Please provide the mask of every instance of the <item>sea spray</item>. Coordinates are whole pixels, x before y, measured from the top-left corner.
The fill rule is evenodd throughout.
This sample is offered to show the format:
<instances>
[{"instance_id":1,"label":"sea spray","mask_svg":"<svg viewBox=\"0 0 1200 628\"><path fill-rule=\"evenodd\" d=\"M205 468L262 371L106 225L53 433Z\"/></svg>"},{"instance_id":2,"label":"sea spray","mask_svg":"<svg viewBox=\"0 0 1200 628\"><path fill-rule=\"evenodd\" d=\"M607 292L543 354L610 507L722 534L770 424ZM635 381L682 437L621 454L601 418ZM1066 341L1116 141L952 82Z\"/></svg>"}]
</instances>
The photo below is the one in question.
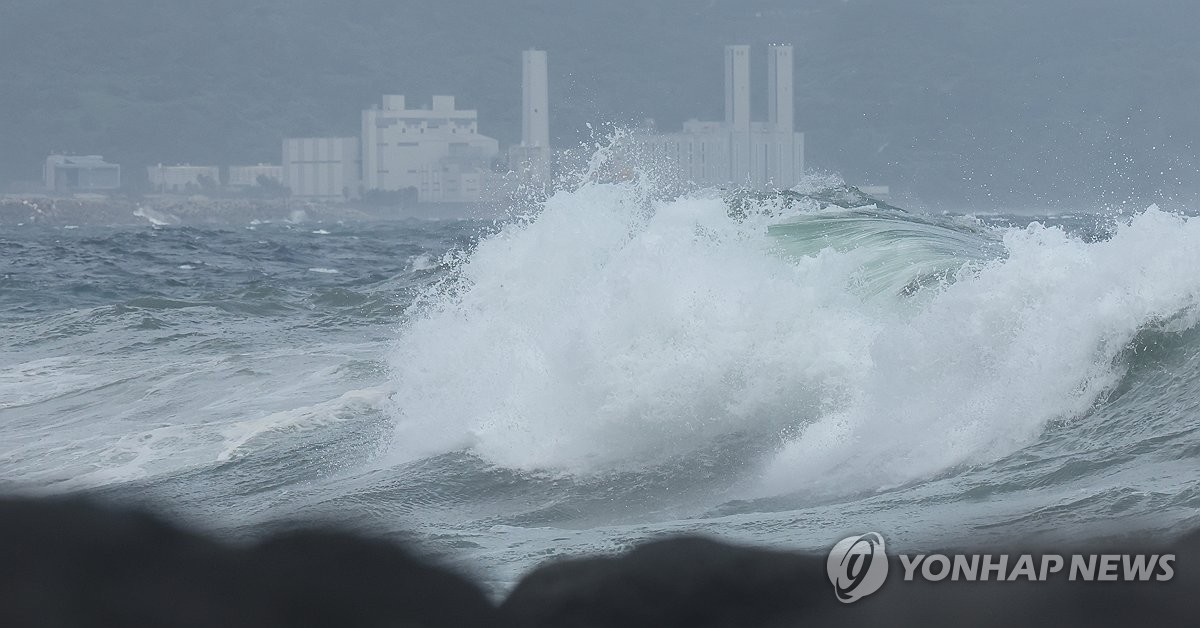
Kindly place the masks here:
<instances>
[{"instance_id":1,"label":"sea spray","mask_svg":"<svg viewBox=\"0 0 1200 628\"><path fill-rule=\"evenodd\" d=\"M1195 306L1200 280L1172 270L1200 263L1200 224L1152 208L1117 229L1111 239L1088 243L1057 228L987 229L971 222L842 209L736 221L718 192L698 193L670 199L653 198L632 182L587 184L554 195L537 216L488 236L459 266L454 281L406 325L390 359L396 388L390 399L398 427L390 459L394 463L452 451L466 451L502 468L577 475L653 468L665 459L703 450L726 438L748 439L762 477L744 477L750 495L871 490L908 482L957 465L999 457L1035 440L1048 421L1080 418L1120 380L1122 350L1141 329Z\"/></svg>"},{"instance_id":2,"label":"sea spray","mask_svg":"<svg viewBox=\"0 0 1200 628\"><path fill-rule=\"evenodd\" d=\"M870 349L870 369L853 403L809 426L767 465L764 483L767 494L814 486L847 490L880 488L918 479L958 464L987 462L1032 442L1050 420L1079 420L1119 382L1125 371L1121 357L1138 332L1169 320L1176 333L1196 323L1193 316L1180 316L1200 306L1200 276L1179 270L1200 264L1200 222L1151 208L1118 227L1110 239L1089 244L1061 230L1036 224L1004 232L1006 254L946 287L915 312L882 320Z\"/></svg>"},{"instance_id":3,"label":"sea spray","mask_svg":"<svg viewBox=\"0 0 1200 628\"><path fill-rule=\"evenodd\" d=\"M465 448L496 464L519 469L585 473L651 465L664 458L708 447L715 439L732 436L753 438L764 452L780 447L780 437L848 404L870 364L869 339L876 335L877 308L888 310L906 298L903 289L926 271L914 256L907 273L869 300L858 288L865 263L860 251L822 251L810 256L790 256L770 227L797 215L757 215L735 219L719 192L660 199L646 192L648 176L617 184L589 182L551 198L538 216L508 226L481 242L404 328L391 361L398 386L392 399L399 422L394 452L400 461Z\"/></svg>"},{"instance_id":4,"label":"sea spray","mask_svg":"<svg viewBox=\"0 0 1200 628\"><path fill-rule=\"evenodd\" d=\"M553 469L579 472L646 463L703 446L717 436L745 430L769 439L802 418L814 418L835 401L863 366L865 330L855 328L865 319L854 311L855 299L836 282L820 282L821 262L799 267L773 252L764 228L732 221L719 197L693 197L649 204L626 185L597 184L554 196L534 222L510 227L482 242L459 270L460 279L444 300L405 327L392 360L397 386L393 399L398 417L396 452L405 459L465 447L500 465L524 469Z\"/></svg>"}]
</instances>

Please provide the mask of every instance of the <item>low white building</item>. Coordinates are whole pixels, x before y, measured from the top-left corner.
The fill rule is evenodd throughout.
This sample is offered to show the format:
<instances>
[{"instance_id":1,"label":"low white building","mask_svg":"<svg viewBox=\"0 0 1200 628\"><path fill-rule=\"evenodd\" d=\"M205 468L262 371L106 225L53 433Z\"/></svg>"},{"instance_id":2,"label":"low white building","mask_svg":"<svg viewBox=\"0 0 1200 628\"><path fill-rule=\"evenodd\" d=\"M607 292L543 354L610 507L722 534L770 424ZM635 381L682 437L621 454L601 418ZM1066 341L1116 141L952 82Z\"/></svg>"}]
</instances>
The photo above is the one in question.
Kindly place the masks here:
<instances>
[{"instance_id":1,"label":"low white building","mask_svg":"<svg viewBox=\"0 0 1200 628\"><path fill-rule=\"evenodd\" d=\"M43 166L43 182L48 191L64 193L71 192L92 192L116 190L121 186L120 165L105 162L102 156L93 155L87 156L50 155Z\"/></svg>"},{"instance_id":2,"label":"low white building","mask_svg":"<svg viewBox=\"0 0 1200 628\"><path fill-rule=\"evenodd\" d=\"M192 193L215 187L220 185L220 169L216 166L199 166L185 165L167 166L160 165L147 167L148 179L153 188L160 193Z\"/></svg>"},{"instance_id":3,"label":"low white building","mask_svg":"<svg viewBox=\"0 0 1200 628\"><path fill-rule=\"evenodd\" d=\"M266 164L258 164L247 166L230 166L228 170L227 186L233 188L257 187L261 178L279 183L283 182L283 170L282 166Z\"/></svg>"},{"instance_id":4,"label":"low white building","mask_svg":"<svg viewBox=\"0 0 1200 628\"><path fill-rule=\"evenodd\" d=\"M452 96L434 96L430 108L408 109L403 95L383 96L382 106L362 112L362 178L364 190L396 191L414 188L421 202L475 202L486 200L494 178L492 164L499 152L498 140L479 134L476 110L457 110Z\"/></svg>"},{"instance_id":5,"label":"low white building","mask_svg":"<svg viewBox=\"0 0 1200 628\"><path fill-rule=\"evenodd\" d=\"M690 120L684 124L681 132L662 134L647 132L638 138L647 155L657 166L671 166L684 181L699 186L740 186L756 189L772 188L787 189L799 182L804 169L804 136L794 131L794 112L792 46L788 45L771 45L768 58L768 121L752 122L750 118L750 80L749 45L726 46L725 63L726 114L723 122Z\"/></svg>"},{"instance_id":6,"label":"low white building","mask_svg":"<svg viewBox=\"0 0 1200 628\"><path fill-rule=\"evenodd\" d=\"M283 143L281 172L283 185L289 189L292 196L296 198L336 202L359 198L361 191L361 180L360 141L353 137L333 137L329 138L286 138Z\"/></svg>"}]
</instances>

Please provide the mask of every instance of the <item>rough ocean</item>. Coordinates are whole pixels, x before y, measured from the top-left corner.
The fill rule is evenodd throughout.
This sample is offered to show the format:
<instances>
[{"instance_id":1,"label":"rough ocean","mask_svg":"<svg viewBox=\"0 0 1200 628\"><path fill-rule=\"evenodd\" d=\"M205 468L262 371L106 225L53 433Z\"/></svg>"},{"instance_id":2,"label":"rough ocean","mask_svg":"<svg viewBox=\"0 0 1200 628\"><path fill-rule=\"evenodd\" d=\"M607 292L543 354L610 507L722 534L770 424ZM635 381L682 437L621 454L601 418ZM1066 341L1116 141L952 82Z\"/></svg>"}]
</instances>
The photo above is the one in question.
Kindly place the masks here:
<instances>
[{"instance_id":1,"label":"rough ocean","mask_svg":"<svg viewBox=\"0 0 1200 628\"><path fill-rule=\"evenodd\" d=\"M227 227L13 227L0 235L0 490L58 494L86 489L120 501L147 503L230 535L251 535L272 521L331 519L384 535L409 538L465 564L500 589L549 556L614 550L657 535L686 531L780 548L824 549L847 533L877 529L898 549L1013 538L1059 540L1190 530L1200 524L1200 220L1160 211L1037 217L909 214L885 208L850 209L758 200L736 212L717 194L659 195L635 183L591 184L553 196L537 213L500 222L268 223Z\"/></svg>"}]
</instances>

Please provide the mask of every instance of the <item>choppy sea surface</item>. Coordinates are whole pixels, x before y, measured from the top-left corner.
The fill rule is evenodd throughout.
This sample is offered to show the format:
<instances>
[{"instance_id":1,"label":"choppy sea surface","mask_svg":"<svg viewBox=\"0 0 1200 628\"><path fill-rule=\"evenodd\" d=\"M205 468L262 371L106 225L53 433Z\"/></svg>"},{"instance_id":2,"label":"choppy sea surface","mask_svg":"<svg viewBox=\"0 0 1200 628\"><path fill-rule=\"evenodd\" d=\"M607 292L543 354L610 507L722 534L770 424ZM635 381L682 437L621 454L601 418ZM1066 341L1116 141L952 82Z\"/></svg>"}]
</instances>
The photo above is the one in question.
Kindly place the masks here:
<instances>
[{"instance_id":1,"label":"choppy sea surface","mask_svg":"<svg viewBox=\"0 0 1200 628\"><path fill-rule=\"evenodd\" d=\"M689 531L774 547L824 549L849 532L880 531L898 548L1021 538L1056 542L1124 533L1172 534L1200 524L1200 220L1153 209L1120 215L1012 216L924 216L871 208L772 207L734 216L718 194L655 199L631 184L593 184L553 197L533 216L500 223L463 221L240 225L222 229L17 227L0 235L0 490L42 493L91 491L114 500L150 503L222 533L247 536L275 521L326 519L418 542L468 566L499 589L550 556L614 550L648 537Z\"/></svg>"}]
</instances>

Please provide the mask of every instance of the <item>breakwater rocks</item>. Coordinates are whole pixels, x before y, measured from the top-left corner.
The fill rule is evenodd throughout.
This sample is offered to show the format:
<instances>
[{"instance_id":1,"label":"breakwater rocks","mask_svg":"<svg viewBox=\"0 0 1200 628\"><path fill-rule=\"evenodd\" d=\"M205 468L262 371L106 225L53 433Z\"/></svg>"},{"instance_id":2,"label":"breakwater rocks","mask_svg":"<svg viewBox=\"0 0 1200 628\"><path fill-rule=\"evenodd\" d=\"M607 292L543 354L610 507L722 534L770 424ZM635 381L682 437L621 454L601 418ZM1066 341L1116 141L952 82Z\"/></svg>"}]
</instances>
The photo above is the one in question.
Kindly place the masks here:
<instances>
[{"instance_id":1,"label":"breakwater rocks","mask_svg":"<svg viewBox=\"0 0 1200 628\"><path fill-rule=\"evenodd\" d=\"M1193 625L1200 608L1195 558L1200 557L1200 534L1194 533L1153 549L1132 549L1147 540L1113 542L1106 549L1091 548L1088 571L1099 578L1076 578L1063 562L1056 576L1021 569L1026 550L987 551L987 563L1009 564L981 578L949 576L950 568L916 568L916 560L951 562L941 555L873 557L847 550L841 563L836 545L830 556L741 546L696 537L655 540L616 555L552 559L524 576L503 599L495 599L467 572L451 569L413 546L333 529L291 524L257 539L225 540L187 529L154 514L81 499L0 498L0 625L13 628L53 626L321 627L572 628L776 628L807 626L1076 626ZM1149 552L1173 568L1123 579L1130 563ZM864 600L838 601L845 590L860 592Z\"/></svg>"}]
</instances>

